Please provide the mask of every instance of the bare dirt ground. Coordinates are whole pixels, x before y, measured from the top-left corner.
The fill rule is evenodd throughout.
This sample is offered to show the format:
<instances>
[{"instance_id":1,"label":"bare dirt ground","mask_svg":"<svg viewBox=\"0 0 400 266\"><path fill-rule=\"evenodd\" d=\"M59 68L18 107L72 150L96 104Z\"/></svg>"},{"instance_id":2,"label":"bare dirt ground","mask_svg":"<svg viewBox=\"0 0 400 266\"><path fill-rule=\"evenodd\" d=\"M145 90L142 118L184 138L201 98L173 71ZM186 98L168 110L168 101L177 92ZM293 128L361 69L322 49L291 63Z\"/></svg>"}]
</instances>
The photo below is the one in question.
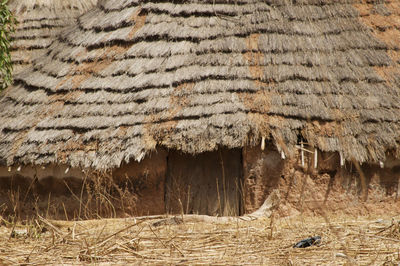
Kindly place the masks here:
<instances>
[{"instance_id":1,"label":"bare dirt ground","mask_svg":"<svg viewBox=\"0 0 400 266\"><path fill-rule=\"evenodd\" d=\"M240 219L222 222L215 218L215 222L191 221L190 216L171 218L156 217L144 219L127 218L123 219L107 219L84 221L53 221L40 218L31 220L28 224L3 224L0 228L0 261L4 264L23 264L27 265L92 263L99 264L178 264L259 265L314 265L319 264L342 265L398 265L400 261L400 216L351 217L340 215L306 217L298 216L290 218L261 218L251 221L244 221ZM300 239L320 235L323 241L320 245L301 249L291 247Z\"/></svg>"}]
</instances>

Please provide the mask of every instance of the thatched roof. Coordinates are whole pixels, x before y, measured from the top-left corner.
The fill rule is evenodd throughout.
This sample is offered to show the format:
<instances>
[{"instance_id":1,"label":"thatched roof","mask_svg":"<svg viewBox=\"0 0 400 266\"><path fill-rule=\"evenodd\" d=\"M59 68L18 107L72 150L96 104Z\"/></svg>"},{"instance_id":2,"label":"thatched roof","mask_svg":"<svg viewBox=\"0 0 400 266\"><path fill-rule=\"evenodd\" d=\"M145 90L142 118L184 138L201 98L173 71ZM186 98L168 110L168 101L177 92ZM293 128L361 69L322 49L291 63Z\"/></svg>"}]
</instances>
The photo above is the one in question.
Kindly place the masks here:
<instances>
[{"instance_id":1,"label":"thatched roof","mask_svg":"<svg viewBox=\"0 0 400 266\"><path fill-rule=\"evenodd\" d=\"M388 151L399 154L400 114L399 59L392 54L399 51L399 42L390 44L379 37L365 21L371 16L379 16L387 22L387 30L399 36L398 1L359 2L347 0L302 0L296 1L274 0L261 1L249 0L154 1L138 0L112 0L100 2L97 7L84 15L49 47L48 52L30 68L17 76L15 86L5 91L0 102L0 156L7 165L22 163L44 164L54 162L101 169L117 167L124 161L140 160L157 145L192 153L214 150L219 146L234 147L258 144L262 136L271 139L286 156L293 155L300 136L311 144L322 151L338 151L347 159L354 159L361 162L384 160Z\"/></svg>"},{"instance_id":2,"label":"thatched roof","mask_svg":"<svg viewBox=\"0 0 400 266\"><path fill-rule=\"evenodd\" d=\"M11 0L9 3L11 9L19 22L16 28L16 32L13 36L14 40L11 48L12 60L14 64L14 73L19 73L24 67L29 65L34 58L39 56L49 47L51 43L62 30L65 27L74 23L75 18L89 9L95 6L97 0Z\"/></svg>"}]
</instances>

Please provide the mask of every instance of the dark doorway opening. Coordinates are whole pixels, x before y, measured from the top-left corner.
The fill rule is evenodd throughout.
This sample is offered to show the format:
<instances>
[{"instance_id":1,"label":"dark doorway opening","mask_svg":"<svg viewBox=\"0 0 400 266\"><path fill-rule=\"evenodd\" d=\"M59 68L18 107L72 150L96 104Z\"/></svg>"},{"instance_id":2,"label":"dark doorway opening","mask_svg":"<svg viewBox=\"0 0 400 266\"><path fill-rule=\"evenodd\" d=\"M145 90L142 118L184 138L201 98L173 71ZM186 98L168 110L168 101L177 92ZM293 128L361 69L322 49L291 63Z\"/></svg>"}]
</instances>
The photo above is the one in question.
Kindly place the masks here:
<instances>
[{"instance_id":1,"label":"dark doorway opening","mask_svg":"<svg viewBox=\"0 0 400 266\"><path fill-rule=\"evenodd\" d=\"M228 216L235 216L243 214L242 207L242 154L241 149L225 149L223 148L213 152L207 152L196 155L185 154L177 151L170 151L168 158L168 165L165 196L166 209L168 213L203 214L209 215Z\"/></svg>"}]
</instances>

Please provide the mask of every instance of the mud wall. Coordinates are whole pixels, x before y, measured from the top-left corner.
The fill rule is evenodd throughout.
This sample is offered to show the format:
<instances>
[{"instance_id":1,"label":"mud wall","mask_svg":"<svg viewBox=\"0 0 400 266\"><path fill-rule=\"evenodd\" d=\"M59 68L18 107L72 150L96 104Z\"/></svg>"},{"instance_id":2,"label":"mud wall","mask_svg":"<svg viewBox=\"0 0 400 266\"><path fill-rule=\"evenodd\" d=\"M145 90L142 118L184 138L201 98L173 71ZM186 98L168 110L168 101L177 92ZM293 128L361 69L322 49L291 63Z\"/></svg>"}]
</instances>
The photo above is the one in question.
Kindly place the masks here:
<instances>
[{"instance_id":1,"label":"mud wall","mask_svg":"<svg viewBox=\"0 0 400 266\"><path fill-rule=\"evenodd\" d=\"M341 167L339 154L318 151L318 159L317 168L314 167L314 149L307 147L308 152L304 153L304 167L301 163L301 153L290 159L283 159L273 145L269 144L263 151L259 146L240 149L223 149L196 155L183 154L177 151L156 150L140 162L130 162L111 172L106 173L70 168L64 165L54 165L43 167L24 166L18 167L0 167L0 215L7 213L20 216L39 213L62 219L87 218L133 215L146 215L170 213L194 213L214 215L238 215L252 212L259 208L273 189L277 188L281 193L283 215L302 212L306 208L312 210L319 206L329 209L349 209L346 204L353 203L352 211L358 210L357 204L363 204L362 175L365 179L367 191L367 202L383 202L382 199L397 201L400 196L400 161L390 157L383 165L365 163L358 168L351 162L346 162Z\"/></svg>"},{"instance_id":2,"label":"mud wall","mask_svg":"<svg viewBox=\"0 0 400 266\"><path fill-rule=\"evenodd\" d=\"M0 178L9 178L15 176L21 176L32 179L36 178L40 181L46 178L51 177L55 177L59 179L71 177L82 178L84 177L84 173L81 169L75 168L70 168L65 165L58 165L38 166L27 165L23 166L11 167L0 166Z\"/></svg>"},{"instance_id":3,"label":"mud wall","mask_svg":"<svg viewBox=\"0 0 400 266\"><path fill-rule=\"evenodd\" d=\"M376 164L365 164L361 166L362 172L365 177L367 186L369 188L375 188L379 186L386 196L393 196L397 200L400 196L400 161L399 164L388 164L387 167L381 168L381 166Z\"/></svg>"},{"instance_id":4,"label":"mud wall","mask_svg":"<svg viewBox=\"0 0 400 266\"><path fill-rule=\"evenodd\" d=\"M267 145L267 147L262 151L259 146L251 147L245 147L243 150L243 175L244 185L243 189L244 207L244 212L249 213L253 212L261 206L269 194L273 189L278 187L279 182L282 177L285 161L281 159L281 157L276 148L271 145Z\"/></svg>"},{"instance_id":5,"label":"mud wall","mask_svg":"<svg viewBox=\"0 0 400 266\"><path fill-rule=\"evenodd\" d=\"M140 163L135 161L123 165L118 169L113 172L113 176L116 183L133 189L132 193L136 195L136 200L133 212L136 215L144 215L161 214L165 213L165 181L167 170L167 157L168 153L164 149L159 149L148 155L144 160L143 159Z\"/></svg>"},{"instance_id":6,"label":"mud wall","mask_svg":"<svg viewBox=\"0 0 400 266\"><path fill-rule=\"evenodd\" d=\"M64 218L71 218L76 215L79 209L79 202L73 195L80 195L83 180L85 175L80 169L70 168L64 165L52 165L44 167L37 167L29 165L14 167L0 167L0 215L5 216L17 216L21 218L39 213L42 215L48 214L53 217Z\"/></svg>"},{"instance_id":7,"label":"mud wall","mask_svg":"<svg viewBox=\"0 0 400 266\"><path fill-rule=\"evenodd\" d=\"M383 164L366 163L358 165L348 161L343 161L341 166L341 159L338 152L323 152L312 147L305 147L302 161L300 149L294 158L283 160L277 150L271 145L266 146L264 152L259 146L251 147L244 147L243 152L243 197L245 213L251 213L260 207L273 189L279 189L281 198L281 215L291 215L306 212L319 213L323 209L327 211L333 211L361 213L373 213L379 210L391 211L391 205L397 205L400 197L400 160L389 157ZM375 209L375 205L380 207Z\"/></svg>"},{"instance_id":8,"label":"mud wall","mask_svg":"<svg viewBox=\"0 0 400 266\"><path fill-rule=\"evenodd\" d=\"M338 153L318 151L318 161L316 170L310 165L306 167L311 169L311 171L305 171L315 175L328 174L330 178L329 185L332 185L335 180L340 183L347 192L353 186L354 190L361 194L367 200L370 193L376 193L370 196L378 197L377 191L383 192L387 196L393 196L397 199L400 188L399 184L400 172L400 160L388 156L386 161L378 163L365 163L361 164L354 162L344 161L342 166L340 163L340 157ZM311 158L311 165L314 165L314 160ZM365 191L362 191L364 186L363 183L365 183Z\"/></svg>"},{"instance_id":9,"label":"mud wall","mask_svg":"<svg viewBox=\"0 0 400 266\"><path fill-rule=\"evenodd\" d=\"M91 218L133 215L147 215L165 213L164 193L166 170L167 154L165 150L160 149L150 154L141 162L132 162L124 165L112 172L107 172L70 168L64 165L51 165L44 167L23 166L19 167L0 167L0 215L24 217L39 214L61 219L73 219L79 217L87 219Z\"/></svg>"},{"instance_id":10,"label":"mud wall","mask_svg":"<svg viewBox=\"0 0 400 266\"><path fill-rule=\"evenodd\" d=\"M71 191L77 193L79 192L79 188L85 175L80 169L74 168L70 168L64 165L53 165L42 167L27 165L28 166L14 167L0 167L0 187L2 192L12 190L19 191L19 193L27 194L32 193L39 195L44 195L50 193L57 195L68 195Z\"/></svg>"}]
</instances>

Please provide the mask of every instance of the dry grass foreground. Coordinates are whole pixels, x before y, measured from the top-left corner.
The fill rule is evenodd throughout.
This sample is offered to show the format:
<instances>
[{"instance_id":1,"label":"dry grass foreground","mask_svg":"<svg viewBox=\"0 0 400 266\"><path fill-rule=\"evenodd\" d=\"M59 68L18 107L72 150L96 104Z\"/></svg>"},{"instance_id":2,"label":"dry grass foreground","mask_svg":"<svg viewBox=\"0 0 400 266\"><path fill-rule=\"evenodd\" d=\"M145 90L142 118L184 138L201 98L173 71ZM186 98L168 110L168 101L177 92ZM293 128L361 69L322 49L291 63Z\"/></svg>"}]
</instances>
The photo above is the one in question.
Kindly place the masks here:
<instances>
[{"instance_id":1,"label":"dry grass foreground","mask_svg":"<svg viewBox=\"0 0 400 266\"><path fill-rule=\"evenodd\" d=\"M0 261L5 264L41 265L45 264L70 265L89 263L100 264L165 264L182 265L193 264L244 265L248 264L281 265L314 265L318 264L343 265L398 265L400 261L400 215L393 217L361 217L354 219L347 216L317 217L303 217L272 219L263 218L247 221L237 218L229 218L225 220L218 218L211 218L212 222L193 219L189 216L168 218L162 217L111 219L69 222L63 221L52 221L41 218L35 219L24 225L8 224L4 222L0 228ZM291 246L301 239L320 234L322 238L322 245L301 249L295 249Z\"/></svg>"}]
</instances>

